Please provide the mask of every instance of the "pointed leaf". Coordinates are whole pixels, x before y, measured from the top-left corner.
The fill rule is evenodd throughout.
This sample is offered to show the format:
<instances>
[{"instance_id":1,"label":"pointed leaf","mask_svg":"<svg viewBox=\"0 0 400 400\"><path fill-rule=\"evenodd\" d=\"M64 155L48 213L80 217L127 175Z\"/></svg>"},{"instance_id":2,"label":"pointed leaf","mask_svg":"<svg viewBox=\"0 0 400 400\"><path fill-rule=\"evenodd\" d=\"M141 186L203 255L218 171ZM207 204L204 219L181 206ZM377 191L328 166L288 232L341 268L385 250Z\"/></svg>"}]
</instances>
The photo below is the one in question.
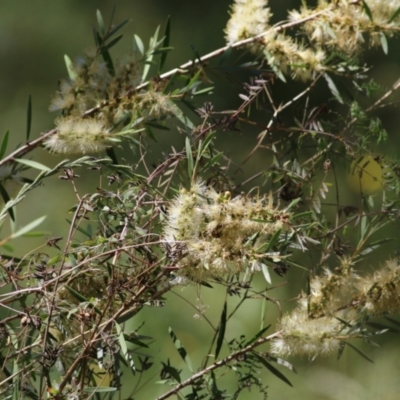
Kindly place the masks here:
<instances>
[{"instance_id":1,"label":"pointed leaf","mask_svg":"<svg viewBox=\"0 0 400 400\"><path fill-rule=\"evenodd\" d=\"M7 192L1 183L0 184L0 193L3 199L5 204L7 204L10 200L10 198ZM7 210L13 222L14 221L15 223L15 216L12 207L11 207Z\"/></svg>"},{"instance_id":2,"label":"pointed leaf","mask_svg":"<svg viewBox=\"0 0 400 400\"><path fill-rule=\"evenodd\" d=\"M131 355L129 354L123 331L120 326L117 322L115 322L116 332L117 330L118 339L120 347L120 350L123 357L126 361L131 369L131 370L134 374L136 370L135 366L134 361Z\"/></svg>"},{"instance_id":3,"label":"pointed leaf","mask_svg":"<svg viewBox=\"0 0 400 400\"><path fill-rule=\"evenodd\" d=\"M262 270L265 280L270 284L272 284L272 282L270 274L268 268L266 264L262 263L261 266L262 266Z\"/></svg>"},{"instance_id":4,"label":"pointed leaf","mask_svg":"<svg viewBox=\"0 0 400 400\"><path fill-rule=\"evenodd\" d=\"M400 13L400 7L398 8L396 9L398 10L396 10L388 21L388 23L390 23L396 19L398 17Z\"/></svg>"},{"instance_id":5,"label":"pointed leaf","mask_svg":"<svg viewBox=\"0 0 400 400\"><path fill-rule=\"evenodd\" d=\"M97 10L96 13L97 20L99 28L99 31L102 36L103 38L105 34L105 32L104 21L101 13L100 10Z\"/></svg>"},{"instance_id":6,"label":"pointed leaf","mask_svg":"<svg viewBox=\"0 0 400 400\"><path fill-rule=\"evenodd\" d=\"M134 34L134 48L135 52L137 49L142 56L143 56L145 52L144 44L143 43L141 39L138 35Z\"/></svg>"},{"instance_id":7,"label":"pointed leaf","mask_svg":"<svg viewBox=\"0 0 400 400\"><path fill-rule=\"evenodd\" d=\"M47 217L48 216L42 216L31 222L16 232L11 234L11 238L13 238L13 239L21 236L27 233L32 230L43 222Z\"/></svg>"},{"instance_id":8,"label":"pointed leaf","mask_svg":"<svg viewBox=\"0 0 400 400\"><path fill-rule=\"evenodd\" d=\"M123 27L125 25L129 22L130 22L130 20L126 20L122 22L112 29L107 35L109 37L110 37Z\"/></svg>"},{"instance_id":9,"label":"pointed leaf","mask_svg":"<svg viewBox=\"0 0 400 400\"><path fill-rule=\"evenodd\" d=\"M81 390L85 393L109 393L116 392L118 389L115 387L110 387L100 386L90 387L88 386L84 388Z\"/></svg>"},{"instance_id":10,"label":"pointed leaf","mask_svg":"<svg viewBox=\"0 0 400 400\"><path fill-rule=\"evenodd\" d=\"M247 342L246 343L243 347L247 347L249 345L253 343L257 340L262 336L263 336L266 331L272 326L270 324L262 329L252 338Z\"/></svg>"},{"instance_id":11,"label":"pointed leaf","mask_svg":"<svg viewBox=\"0 0 400 400\"><path fill-rule=\"evenodd\" d=\"M345 342L345 344L351 348L356 352L362 357L371 363L374 363L374 361L369 358L366 354L356 347L350 343L349 342Z\"/></svg>"},{"instance_id":12,"label":"pointed leaf","mask_svg":"<svg viewBox=\"0 0 400 400\"><path fill-rule=\"evenodd\" d=\"M186 137L185 143L187 160L188 164L188 175L191 179L192 176L194 164L192 151L189 137Z\"/></svg>"},{"instance_id":13,"label":"pointed leaf","mask_svg":"<svg viewBox=\"0 0 400 400\"><path fill-rule=\"evenodd\" d=\"M17 163L23 164L32 168L37 169L41 171L48 172L52 170L48 167L38 162L32 160L22 159L14 159L14 161L19 162Z\"/></svg>"},{"instance_id":14,"label":"pointed leaf","mask_svg":"<svg viewBox=\"0 0 400 400\"><path fill-rule=\"evenodd\" d=\"M266 368L274 375L290 386L293 387L293 386L291 383L284 375L261 356L259 354L255 353L253 353L255 356L264 367Z\"/></svg>"},{"instance_id":15,"label":"pointed leaf","mask_svg":"<svg viewBox=\"0 0 400 400\"><path fill-rule=\"evenodd\" d=\"M328 74L326 73L322 75L324 76L324 77L327 82L329 88L334 97L336 98L339 103L344 104L344 102L335 84Z\"/></svg>"},{"instance_id":16,"label":"pointed leaf","mask_svg":"<svg viewBox=\"0 0 400 400\"><path fill-rule=\"evenodd\" d=\"M27 115L27 126L26 141L29 142L29 140L31 129L32 111L32 105L31 96L30 94L28 98Z\"/></svg>"},{"instance_id":17,"label":"pointed leaf","mask_svg":"<svg viewBox=\"0 0 400 400\"><path fill-rule=\"evenodd\" d=\"M380 40L383 51L387 56L388 53L388 43L386 35L382 32L379 33L380 37Z\"/></svg>"},{"instance_id":18,"label":"pointed leaf","mask_svg":"<svg viewBox=\"0 0 400 400\"><path fill-rule=\"evenodd\" d=\"M268 359L271 361L276 362L276 363L285 367L292 371L292 372L297 373L297 371L293 365L287 361L281 358L273 356L269 354L268 355Z\"/></svg>"},{"instance_id":19,"label":"pointed leaf","mask_svg":"<svg viewBox=\"0 0 400 400\"><path fill-rule=\"evenodd\" d=\"M64 57L64 59L66 66L69 78L72 80L75 80L77 76L77 74L74 70L73 68L73 64L71 60L68 55L65 54Z\"/></svg>"},{"instance_id":20,"label":"pointed leaf","mask_svg":"<svg viewBox=\"0 0 400 400\"><path fill-rule=\"evenodd\" d=\"M170 16L168 16L165 30L165 34L162 47L164 48L169 46L170 40ZM161 72L166 60L168 52L163 52L160 59L159 69L159 73L161 73Z\"/></svg>"},{"instance_id":21,"label":"pointed leaf","mask_svg":"<svg viewBox=\"0 0 400 400\"><path fill-rule=\"evenodd\" d=\"M4 156L7 149L8 142L9 136L9 130L7 130L2 141L2 143L0 149L0 158L1 160Z\"/></svg>"},{"instance_id":22,"label":"pointed leaf","mask_svg":"<svg viewBox=\"0 0 400 400\"><path fill-rule=\"evenodd\" d=\"M371 22L373 22L373 16L371 10L365 0L362 0L362 3L365 11L367 15Z\"/></svg>"},{"instance_id":23,"label":"pointed leaf","mask_svg":"<svg viewBox=\"0 0 400 400\"><path fill-rule=\"evenodd\" d=\"M193 369L191 361L185 349L173 331L171 327L168 328L169 334L170 336L173 341L176 348L181 357L184 361L188 367L191 372L193 372Z\"/></svg>"},{"instance_id":24,"label":"pointed leaf","mask_svg":"<svg viewBox=\"0 0 400 400\"><path fill-rule=\"evenodd\" d=\"M218 330L218 335L216 344L215 359L216 357L217 359L221 349L225 334L227 318L227 302L225 301L221 316L219 325Z\"/></svg>"},{"instance_id":25,"label":"pointed leaf","mask_svg":"<svg viewBox=\"0 0 400 400\"><path fill-rule=\"evenodd\" d=\"M123 36L122 34L118 36L106 44L103 48L103 49L108 51L110 49L116 44L118 43Z\"/></svg>"}]
</instances>

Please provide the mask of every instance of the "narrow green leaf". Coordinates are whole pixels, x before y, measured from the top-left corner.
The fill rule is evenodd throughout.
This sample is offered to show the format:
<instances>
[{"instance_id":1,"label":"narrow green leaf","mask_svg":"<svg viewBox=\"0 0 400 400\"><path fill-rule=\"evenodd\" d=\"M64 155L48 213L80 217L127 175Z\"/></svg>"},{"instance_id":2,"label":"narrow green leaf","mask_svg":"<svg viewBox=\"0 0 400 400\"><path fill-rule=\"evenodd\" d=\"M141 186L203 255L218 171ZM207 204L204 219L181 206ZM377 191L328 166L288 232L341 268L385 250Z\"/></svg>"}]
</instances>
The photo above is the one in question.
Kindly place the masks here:
<instances>
[{"instance_id":1,"label":"narrow green leaf","mask_svg":"<svg viewBox=\"0 0 400 400\"><path fill-rule=\"evenodd\" d=\"M115 27L111 30L110 31L107 36L107 37L111 37L113 35L125 25L129 22L130 22L130 20L126 20L122 22Z\"/></svg>"},{"instance_id":2,"label":"narrow green leaf","mask_svg":"<svg viewBox=\"0 0 400 400\"><path fill-rule=\"evenodd\" d=\"M13 377L12 381L13 383L12 388L13 386L13 393L12 400L19 400L20 398L20 392L21 386L20 388L19 368L18 361L16 358L13 363Z\"/></svg>"},{"instance_id":3,"label":"narrow green leaf","mask_svg":"<svg viewBox=\"0 0 400 400\"><path fill-rule=\"evenodd\" d=\"M5 204L9 202L10 200L10 198L7 192L2 184L0 182L0 193L3 199ZM11 219L15 222L15 217L14 212L12 207L11 207L7 210L9 214Z\"/></svg>"},{"instance_id":4,"label":"narrow green leaf","mask_svg":"<svg viewBox=\"0 0 400 400\"><path fill-rule=\"evenodd\" d=\"M211 94L214 89L214 87L209 87L207 88L206 88L196 91L192 93L194 97L195 96L198 96L206 94ZM200 83L201 85L201 82Z\"/></svg>"},{"instance_id":5,"label":"narrow green leaf","mask_svg":"<svg viewBox=\"0 0 400 400\"><path fill-rule=\"evenodd\" d=\"M30 134L31 130L32 112L32 105L31 96L30 94L28 98L27 115L27 126L26 141L29 142Z\"/></svg>"},{"instance_id":6,"label":"narrow green leaf","mask_svg":"<svg viewBox=\"0 0 400 400\"><path fill-rule=\"evenodd\" d=\"M116 165L118 165L118 161L114 148L110 147L111 148L107 148L106 151L107 156L111 159L113 164Z\"/></svg>"},{"instance_id":7,"label":"narrow green leaf","mask_svg":"<svg viewBox=\"0 0 400 400\"><path fill-rule=\"evenodd\" d=\"M290 218L294 219L298 219L308 217L309 217L314 213L311 211L305 211L307 212L303 212L298 214L295 214Z\"/></svg>"},{"instance_id":8,"label":"narrow green leaf","mask_svg":"<svg viewBox=\"0 0 400 400\"><path fill-rule=\"evenodd\" d=\"M143 56L145 52L144 44L143 43L141 39L138 35L134 34L134 51L138 50L141 55Z\"/></svg>"},{"instance_id":9,"label":"narrow green leaf","mask_svg":"<svg viewBox=\"0 0 400 400\"><path fill-rule=\"evenodd\" d=\"M284 375L261 356L259 354L255 353L253 353L255 357L259 360L262 365L266 368L274 375L290 386L293 387L293 386L291 383Z\"/></svg>"},{"instance_id":10,"label":"narrow green leaf","mask_svg":"<svg viewBox=\"0 0 400 400\"><path fill-rule=\"evenodd\" d=\"M102 386L90 387L89 386L82 389L83 392L88 393L107 393L116 392L118 389L115 387L106 387Z\"/></svg>"},{"instance_id":11,"label":"narrow green leaf","mask_svg":"<svg viewBox=\"0 0 400 400\"><path fill-rule=\"evenodd\" d=\"M218 329L218 335L217 339L216 344L215 358L217 359L221 349L223 342L225 334L227 318L227 303L225 300L223 309L221 314L220 321Z\"/></svg>"},{"instance_id":12,"label":"narrow green leaf","mask_svg":"<svg viewBox=\"0 0 400 400\"><path fill-rule=\"evenodd\" d=\"M191 361L185 349L173 331L171 327L168 328L169 334L178 352L188 367L191 372L193 372L193 369Z\"/></svg>"},{"instance_id":13,"label":"narrow green leaf","mask_svg":"<svg viewBox=\"0 0 400 400\"><path fill-rule=\"evenodd\" d=\"M9 130L7 130L2 141L2 143L0 149L0 158L1 160L4 156L7 149L8 142L9 136Z\"/></svg>"},{"instance_id":14,"label":"narrow green leaf","mask_svg":"<svg viewBox=\"0 0 400 400\"><path fill-rule=\"evenodd\" d=\"M157 129L169 131L170 129L169 127L153 122L146 122L145 124L153 128L156 128Z\"/></svg>"},{"instance_id":15,"label":"narrow green leaf","mask_svg":"<svg viewBox=\"0 0 400 400\"><path fill-rule=\"evenodd\" d=\"M110 49L116 44L118 43L123 36L122 34L118 36L109 42L105 45L104 45L103 49L108 51Z\"/></svg>"},{"instance_id":16,"label":"narrow green leaf","mask_svg":"<svg viewBox=\"0 0 400 400\"><path fill-rule=\"evenodd\" d=\"M373 16L371 10L368 5L365 1L366 0L362 0L363 7L367 15L371 22L373 22Z\"/></svg>"},{"instance_id":17,"label":"narrow green leaf","mask_svg":"<svg viewBox=\"0 0 400 400\"><path fill-rule=\"evenodd\" d=\"M251 339L242 347L247 347L249 345L253 343L257 340L264 335L264 334L271 326L270 324L262 329Z\"/></svg>"},{"instance_id":18,"label":"narrow green leaf","mask_svg":"<svg viewBox=\"0 0 400 400\"><path fill-rule=\"evenodd\" d=\"M350 343L349 342L345 342L345 344L351 348L356 352L362 357L366 360L370 362L370 363L374 363L374 361L369 358L366 354L356 347Z\"/></svg>"},{"instance_id":19,"label":"narrow green leaf","mask_svg":"<svg viewBox=\"0 0 400 400\"><path fill-rule=\"evenodd\" d=\"M170 28L171 30L170 23L170 16L168 16L164 35L165 35L164 38L162 47L168 47L170 42ZM166 60L168 52L163 52L160 59L159 69L159 73L161 73L161 72Z\"/></svg>"},{"instance_id":20,"label":"narrow green leaf","mask_svg":"<svg viewBox=\"0 0 400 400\"><path fill-rule=\"evenodd\" d=\"M123 357L126 361L131 369L131 370L134 374L136 370L135 366L134 361L131 355L129 354L127 345L125 339L124 334L119 324L115 322L116 332L117 330L118 339L120 347L120 350Z\"/></svg>"},{"instance_id":21,"label":"narrow green leaf","mask_svg":"<svg viewBox=\"0 0 400 400\"><path fill-rule=\"evenodd\" d=\"M386 35L382 32L379 33L380 37L380 40L383 51L387 56L388 54L388 43Z\"/></svg>"},{"instance_id":22,"label":"narrow green leaf","mask_svg":"<svg viewBox=\"0 0 400 400\"><path fill-rule=\"evenodd\" d=\"M270 274L268 268L266 264L262 263L262 270L265 280L270 284L272 284L272 282Z\"/></svg>"},{"instance_id":23,"label":"narrow green leaf","mask_svg":"<svg viewBox=\"0 0 400 400\"><path fill-rule=\"evenodd\" d=\"M344 104L344 102L341 96L337 87L333 81L327 73L322 74L327 82L329 88L334 97L336 98L339 103Z\"/></svg>"},{"instance_id":24,"label":"narrow green leaf","mask_svg":"<svg viewBox=\"0 0 400 400\"><path fill-rule=\"evenodd\" d=\"M268 353L268 358L269 360L274 362L287 368L291 371L295 373L297 373L297 371L293 365L287 361L281 358L273 356L269 354Z\"/></svg>"},{"instance_id":25,"label":"narrow green leaf","mask_svg":"<svg viewBox=\"0 0 400 400\"><path fill-rule=\"evenodd\" d=\"M67 285L65 285L65 287L73 296L74 297L80 302L88 302L88 299L77 291L71 287Z\"/></svg>"},{"instance_id":26,"label":"narrow green leaf","mask_svg":"<svg viewBox=\"0 0 400 400\"><path fill-rule=\"evenodd\" d=\"M202 143L201 149L199 153L199 157L202 158L205 153L210 145L212 141L215 137L215 132L212 132L207 135Z\"/></svg>"},{"instance_id":27,"label":"narrow green leaf","mask_svg":"<svg viewBox=\"0 0 400 400\"><path fill-rule=\"evenodd\" d=\"M342 357L345 346L345 342L343 341L341 341L339 347L337 356L337 360L338 360Z\"/></svg>"},{"instance_id":28,"label":"narrow green leaf","mask_svg":"<svg viewBox=\"0 0 400 400\"><path fill-rule=\"evenodd\" d=\"M181 109L174 104L171 100L168 100L166 101L171 103L171 109L174 115L190 130L196 129L192 121L183 113Z\"/></svg>"},{"instance_id":29,"label":"narrow green leaf","mask_svg":"<svg viewBox=\"0 0 400 400\"><path fill-rule=\"evenodd\" d=\"M73 68L73 64L71 60L68 55L65 54L64 57L64 59L69 77L71 80L75 80L77 76L77 73L75 72Z\"/></svg>"},{"instance_id":30,"label":"narrow green leaf","mask_svg":"<svg viewBox=\"0 0 400 400\"><path fill-rule=\"evenodd\" d=\"M363 255L364 255L368 254L378 248L382 245L386 243L390 242L395 239L393 238L386 238L375 241L369 244L358 254ZM364 219L366 219L365 217Z\"/></svg>"},{"instance_id":31,"label":"narrow green leaf","mask_svg":"<svg viewBox=\"0 0 400 400\"><path fill-rule=\"evenodd\" d=\"M16 232L11 234L11 238L15 239L16 238L21 236L27 233L35 228L43 222L47 217L48 216L42 216L31 222L20 229Z\"/></svg>"},{"instance_id":32,"label":"narrow green leaf","mask_svg":"<svg viewBox=\"0 0 400 400\"><path fill-rule=\"evenodd\" d=\"M97 10L96 13L97 20L99 28L99 31L102 36L103 38L105 34L105 32L104 21L101 13L100 10Z\"/></svg>"},{"instance_id":33,"label":"narrow green leaf","mask_svg":"<svg viewBox=\"0 0 400 400\"><path fill-rule=\"evenodd\" d=\"M284 75L277 65L274 62L273 58L270 53L266 50L264 50L264 54L269 64L273 71L279 79L285 83L286 83L286 79Z\"/></svg>"},{"instance_id":34,"label":"narrow green leaf","mask_svg":"<svg viewBox=\"0 0 400 400\"><path fill-rule=\"evenodd\" d=\"M146 124L145 131L150 138L155 142L158 142L151 128L151 125L150 124Z\"/></svg>"},{"instance_id":35,"label":"narrow green leaf","mask_svg":"<svg viewBox=\"0 0 400 400\"><path fill-rule=\"evenodd\" d=\"M388 21L388 23L391 23L392 22L399 16L400 12L400 7L398 8L396 9L398 10L396 10Z\"/></svg>"},{"instance_id":36,"label":"narrow green leaf","mask_svg":"<svg viewBox=\"0 0 400 400\"><path fill-rule=\"evenodd\" d=\"M278 229L274 234L269 241L261 245L256 251L257 253L268 252L272 250L275 244L279 238L281 231L281 229Z\"/></svg>"},{"instance_id":37,"label":"narrow green leaf","mask_svg":"<svg viewBox=\"0 0 400 400\"><path fill-rule=\"evenodd\" d=\"M208 161L207 162L202 168L203 173L205 171L209 168L216 164L223 154L224 153L217 153L215 156Z\"/></svg>"},{"instance_id":38,"label":"narrow green leaf","mask_svg":"<svg viewBox=\"0 0 400 400\"><path fill-rule=\"evenodd\" d=\"M142 74L142 82L144 82L145 81L150 70L150 68L153 63L154 54L155 48L156 50L158 36L160 27L158 26L155 33L150 39L148 52L146 54L146 58Z\"/></svg>"},{"instance_id":39,"label":"narrow green leaf","mask_svg":"<svg viewBox=\"0 0 400 400\"><path fill-rule=\"evenodd\" d=\"M32 168L37 169L41 171L48 172L52 170L48 167L38 162L32 160L22 159L14 159L14 161L19 162L17 163L23 164Z\"/></svg>"},{"instance_id":40,"label":"narrow green leaf","mask_svg":"<svg viewBox=\"0 0 400 400\"><path fill-rule=\"evenodd\" d=\"M187 160L188 164L188 175L191 179L192 177L193 170L194 164L193 157L190 140L189 137L186 137L185 143Z\"/></svg>"},{"instance_id":41,"label":"narrow green leaf","mask_svg":"<svg viewBox=\"0 0 400 400\"><path fill-rule=\"evenodd\" d=\"M111 76L115 76L115 71L113 62L111 56L106 47L102 45L99 49L104 61L106 64L108 71L109 72Z\"/></svg>"},{"instance_id":42,"label":"narrow green leaf","mask_svg":"<svg viewBox=\"0 0 400 400\"><path fill-rule=\"evenodd\" d=\"M285 208L285 212L288 212L289 211L299 203L301 199L301 197L299 197L291 201L291 203Z\"/></svg>"},{"instance_id":43,"label":"narrow green leaf","mask_svg":"<svg viewBox=\"0 0 400 400\"><path fill-rule=\"evenodd\" d=\"M196 73L189 81L179 92L181 94L188 92L190 90L196 85L198 86L202 82L198 81L202 71L200 68Z\"/></svg>"}]
</instances>

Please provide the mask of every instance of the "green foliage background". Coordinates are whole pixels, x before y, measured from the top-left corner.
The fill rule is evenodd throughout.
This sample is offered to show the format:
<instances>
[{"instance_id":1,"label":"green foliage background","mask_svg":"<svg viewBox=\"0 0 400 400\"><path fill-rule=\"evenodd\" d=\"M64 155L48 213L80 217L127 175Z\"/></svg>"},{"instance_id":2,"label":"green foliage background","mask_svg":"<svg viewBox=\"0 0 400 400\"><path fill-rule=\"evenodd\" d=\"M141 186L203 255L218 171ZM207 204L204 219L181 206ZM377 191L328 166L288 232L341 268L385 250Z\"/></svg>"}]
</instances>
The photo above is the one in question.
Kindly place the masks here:
<instances>
[{"instance_id":1,"label":"green foliage background","mask_svg":"<svg viewBox=\"0 0 400 400\"><path fill-rule=\"evenodd\" d=\"M95 25L95 9L100 9L106 21L111 14L115 2L103 0L60 0L51 2L42 0L19 0L0 3L0 135L9 129L11 134L9 149L14 148L24 140L26 128L26 108L28 96L32 96L33 107L32 138L53 127L54 114L47 111L50 99L57 87L58 80L66 75L63 55L68 54L72 59L92 44L91 25ZM320 358L311 364L306 360L292 360L300 374L288 376L294 385L294 389L288 387L274 377L261 371L269 385L270 399L397 399L400 388L398 373L400 366L398 336L389 334L384 336L381 350L369 347L363 348L374 361L374 366L347 350L339 363L332 357L328 359ZM133 33L137 33L145 42L152 35L157 25L165 23L168 14L172 19L172 46L176 49L169 55L165 71L191 59L193 45L200 55L224 45L223 32L228 16L227 11L231 1L224 0L181 1L175 0L121 0L116 2L116 21L133 20L124 30L124 38L113 50L113 55L123 54L131 47ZM167 334L168 326L172 327L188 351L195 365L204 352L204 340L210 332L204 322L193 317L196 312L182 297L196 303L197 287L186 287L169 294L166 306L141 313L134 323L136 328L142 320L146 322L142 333L164 338L158 345L158 352L153 356L164 360L169 357L177 366L182 363ZM57 236L66 236L68 228L68 209L77 201L70 185L54 177L46 181L46 186L30 193L17 209L17 223L22 226L41 215L49 216L40 228ZM366 55L374 64L373 76L384 87L390 86L400 74L400 54L389 40L389 56L385 56L380 48ZM259 328L261 303L255 300L228 325L226 336L251 335ZM235 132L222 133L219 142L234 159L243 158L254 145L256 131L247 130L241 133ZM281 299L284 310L294 306L294 301L289 301L305 283L305 273L292 269L283 279L273 275L273 283L288 282L285 286L273 291L271 296ZM380 116L391 139L391 146L381 145L380 153L394 157L399 155L400 137L400 112L385 109ZM239 103L234 90L230 91L222 79L212 76L216 89L213 101L217 109L234 109ZM159 161L162 151L168 151L172 145L181 148L185 138L172 130L158 135L152 151L155 164ZM223 305L223 293L202 289L202 298L208 317L216 323ZM393 226L383 233L397 238L379 251L362 266L366 271L374 267L399 246L399 236ZM79 171L78 190L82 193L93 192L98 184L89 172ZM283 18L287 10L298 4L293 1L274 0L270 2L276 21ZM22 255L40 243L34 239L20 238L13 242L14 249L11 254ZM39 149L35 153L35 159L49 166L54 166L64 158ZM152 398L165 391L164 387L146 385L140 398ZM261 154L252 159L246 169L246 175L251 176L265 160ZM275 307L267 303L266 320L275 321L277 314ZM295 87L281 84L281 97L289 98ZM348 203L356 203L358 198L357 190L348 190ZM319 103L328 102L332 94L321 89ZM241 398L258 399L255 392ZM343 185L347 185L345 177L347 171L343 170ZM260 290L265 283L261 279L259 283ZM124 375L129 380L129 372Z\"/></svg>"}]
</instances>

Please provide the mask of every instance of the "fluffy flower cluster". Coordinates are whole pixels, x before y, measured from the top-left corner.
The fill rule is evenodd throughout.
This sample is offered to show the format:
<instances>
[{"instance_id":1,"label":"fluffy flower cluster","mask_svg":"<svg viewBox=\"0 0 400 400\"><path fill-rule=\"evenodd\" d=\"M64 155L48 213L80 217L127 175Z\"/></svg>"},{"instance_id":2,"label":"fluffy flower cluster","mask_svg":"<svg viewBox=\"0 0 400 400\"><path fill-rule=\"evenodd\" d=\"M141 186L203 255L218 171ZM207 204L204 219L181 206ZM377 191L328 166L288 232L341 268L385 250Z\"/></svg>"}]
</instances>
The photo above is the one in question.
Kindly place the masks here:
<instances>
[{"instance_id":1,"label":"fluffy flower cluster","mask_svg":"<svg viewBox=\"0 0 400 400\"><path fill-rule=\"evenodd\" d=\"M167 96L153 88L142 93L135 90L141 79L139 64L132 55L116 63L114 74L110 72L105 63L100 61L96 54L89 54L70 66L70 78L61 82L58 90L54 97L50 106L50 111L61 111L63 117L56 119L57 133L44 143L51 152L70 154L78 153L83 154L99 152L111 145L113 141L118 141L112 133L128 124L134 125L139 120L155 118L172 113L174 105ZM132 133L132 128L118 133L125 134Z\"/></svg>"},{"instance_id":2,"label":"fluffy flower cluster","mask_svg":"<svg viewBox=\"0 0 400 400\"><path fill-rule=\"evenodd\" d=\"M279 74L291 74L294 79L309 80L315 72L321 72L325 70L326 51L338 50L351 56L358 52L364 44L368 33L370 46L385 45L385 35L390 36L397 32L400 15L396 13L400 6L400 0L366 0L365 2L349 0L319 0L316 8L312 9L305 5L299 10L289 11L289 20L295 23L302 21L301 28L307 37L309 46L283 33L277 34L274 28L269 26L271 14L267 4L267 0L235 0L231 10L231 16L225 29L227 43L230 44L239 40L256 36L264 32L264 36L250 47L257 52L262 51L271 67Z\"/></svg>"},{"instance_id":3,"label":"fluffy flower cluster","mask_svg":"<svg viewBox=\"0 0 400 400\"><path fill-rule=\"evenodd\" d=\"M305 6L299 11L295 10L290 12L290 20L297 21L310 16L318 12L322 13L316 18L311 19L303 25L303 29L312 42L318 45L333 49L337 49L347 54L351 55L357 52L365 42L364 34L369 34L371 46L380 45L383 32L390 36L398 30L399 15L392 20L392 18L400 6L400 0L365 0L366 7L361 1L343 0L327 1L329 0L319 0L316 9L310 9Z\"/></svg>"},{"instance_id":4,"label":"fluffy flower cluster","mask_svg":"<svg viewBox=\"0 0 400 400\"><path fill-rule=\"evenodd\" d=\"M338 320L331 317L322 317L317 319L309 318L306 299L302 299L298 308L293 312L284 316L278 325L277 329L283 331L282 335L274 340L271 344L271 351L276 354L283 356L296 355L314 357L320 354L329 354L338 350L341 344L340 336L344 337L343 324Z\"/></svg>"},{"instance_id":5,"label":"fluffy flower cluster","mask_svg":"<svg viewBox=\"0 0 400 400\"><path fill-rule=\"evenodd\" d=\"M325 52L320 49L313 49L305 47L303 44L299 43L289 36L282 34L278 34L272 30L264 36L263 52L269 64L276 70L278 70L285 74L291 74L293 78L305 81L311 78L314 72L322 72L325 68L323 63L326 57Z\"/></svg>"},{"instance_id":6,"label":"fluffy flower cluster","mask_svg":"<svg viewBox=\"0 0 400 400\"><path fill-rule=\"evenodd\" d=\"M358 329L351 330L351 326L360 321L367 315L372 316L400 313L400 264L395 261L389 261L379 270L362 278L354 272L348 260L343 260L342 264L334 273L326 269L324 275L314 277L310 283L310 295L301 297L298 307L292 313L284 315L279 323L277 329L282 331L281 336L273 341L271 349L275 353L282 356L291 355L306 355L312 358L320 354L331 353L339 349L341 343L353 337L358 337L359 333Z\"/></svg>"},{"instance_id":7,"label":"fluffy flower cluster","mask_svg":"<svg viewBox=\"0 0 400 400\"><path fill-rule=\"evenodd\" d=\"M182 190L180 194L171 204L164 230L164 239L169 256L179 268L176 274L197 281L203 280L209 277L225 275L231 272L235 273L243 270L256 271L266 267L262 260L266 258L279 258L278 254L267 253L265 245L277 231L288 229L288 221L291 215L273 207L272 198L238 196L232 199L230 192L219 193L201 183L197 183L188 191Z\"/></svg>"},{"instance_id":8,"label":"fluffy flower cluster","mask_svg":"<svg viewBox=\"0 0 400 400\"><path fill-rule=\"evenodd\" d=\"M231 7L231 17L225 30L227 43L231 44L240 40L255 36L264 32L269 28L269 21L271 17L270 9L267 8L268 0L235 0L234 4Z\"/></svg>"},{"instance_id":9,"label":"fluffy flower cluster","mask_svg":"<svg viewBox=\"0 0 400 400\"><path fill-rule=\"evenodd\" d=\"M45 145L49 150L56 153L73 154L83 154L96 153L106 149L111 143L111 137L107 129L107 125L104 120L97 118L89 118L85 119L78 117L70 116L68 117L60 117L55 122L57 130L57 134L51 136L46 140Z\"/></svg>"},{"instance_id":10,"label":"fluffy flower cluster","mask_svg":"<svg viewBox=\"0 0 400 400\"><path fill-rule=\"evenodd\" d=\"M227 43L230 44L240 40L259 35L264 32L265 34L257 43L252 45L251 49L256 52L262 51L271 67L284 73L291 73L294 78L305 80L311 78L313 72L323 70L323 62L325 58L325 53L320 49L315 50L307 47L290 37L284 34L277 34L275 30L269 26L269 21L271 16L270 9L266 7L268 2L267 0L235 0L231 10L231 16L225 30Z\"/></svg>"}]
</instances>

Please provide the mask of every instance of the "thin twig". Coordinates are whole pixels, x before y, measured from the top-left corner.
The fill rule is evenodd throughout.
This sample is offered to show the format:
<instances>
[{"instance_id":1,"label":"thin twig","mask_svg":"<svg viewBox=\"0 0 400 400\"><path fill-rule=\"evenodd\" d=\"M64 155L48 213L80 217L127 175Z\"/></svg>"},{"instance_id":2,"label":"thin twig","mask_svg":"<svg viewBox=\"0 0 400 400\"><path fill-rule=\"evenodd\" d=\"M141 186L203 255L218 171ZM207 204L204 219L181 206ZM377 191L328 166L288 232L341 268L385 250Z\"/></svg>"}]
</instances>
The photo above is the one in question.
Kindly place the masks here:
<instances>
[{"instance_id":1,"label":"thin twig","mask_svg":"<svg viewBox=\"0 0 400 400\"><path fill-rule=\"evenodd\" d=\"M316 13L307 17L300 19L296 21L292 21L278 26L272 27L268 30L260 34L253 37L241 40L218 49L211 52L201 57L194 60L189 61L183 64L179 67L165 73L158 77L163 80L168 78L172 76L177 73L184 73L189 68L199 64L203 64L204 62L222 54L231 48L239 48L249 44L255 43L264 37L272 32L280 32L298 25L300 25L315 18L324 13L324 10ZM150 83L149 81L143 83L136 87L136 90L140 90L147 87Z\"/></svg>"}]
</instances>

